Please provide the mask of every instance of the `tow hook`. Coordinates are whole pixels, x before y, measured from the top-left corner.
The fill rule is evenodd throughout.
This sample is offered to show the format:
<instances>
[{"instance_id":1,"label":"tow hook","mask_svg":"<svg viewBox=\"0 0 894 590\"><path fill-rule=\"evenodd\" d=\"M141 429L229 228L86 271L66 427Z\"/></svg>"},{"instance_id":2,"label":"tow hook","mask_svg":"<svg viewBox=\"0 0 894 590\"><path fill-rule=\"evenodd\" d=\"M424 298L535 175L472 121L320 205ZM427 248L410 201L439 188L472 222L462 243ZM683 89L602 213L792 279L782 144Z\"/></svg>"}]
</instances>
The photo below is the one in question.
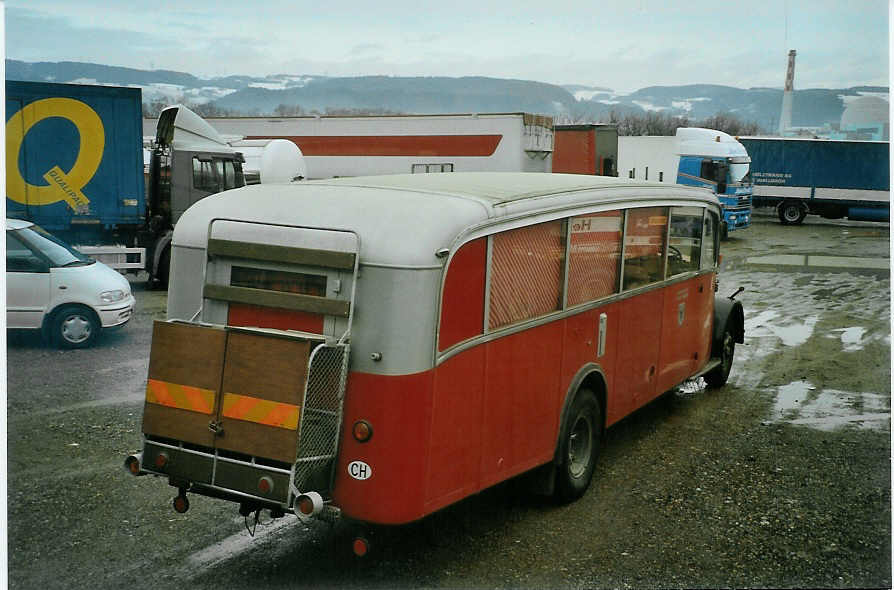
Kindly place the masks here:
<instances>
[{"instance_id":1,"label":"tow hook","mask_svg":"<svg viewBox=\"0 0 894 590\"><path fill-rule=\"evenodd\" d=\"M728 299L733 300L734 300L736 296L745 290L745 288L740 286L733 294L728 297Z\"/></svg>"}]
</instances>

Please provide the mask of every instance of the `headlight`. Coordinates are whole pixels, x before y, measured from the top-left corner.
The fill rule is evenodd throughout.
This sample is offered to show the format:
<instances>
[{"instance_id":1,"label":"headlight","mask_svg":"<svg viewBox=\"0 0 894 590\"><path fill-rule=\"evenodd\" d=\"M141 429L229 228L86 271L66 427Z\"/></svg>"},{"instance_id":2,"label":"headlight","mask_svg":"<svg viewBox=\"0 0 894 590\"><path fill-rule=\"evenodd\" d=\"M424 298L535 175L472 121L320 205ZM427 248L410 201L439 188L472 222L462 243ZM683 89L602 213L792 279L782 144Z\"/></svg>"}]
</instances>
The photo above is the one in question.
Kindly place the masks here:
<instances>
[{"instance_id":1,"label":"headlight","mask_svg":"<svg viewBox=\"0 0 894 590\"><path fill-rule=\"evenodd\" d=\"M107 303L111 303L119 301L126 297L126 292L122 290L113 290L100 293L100 298L102 302Z\"/></svg>"}]
</instances>

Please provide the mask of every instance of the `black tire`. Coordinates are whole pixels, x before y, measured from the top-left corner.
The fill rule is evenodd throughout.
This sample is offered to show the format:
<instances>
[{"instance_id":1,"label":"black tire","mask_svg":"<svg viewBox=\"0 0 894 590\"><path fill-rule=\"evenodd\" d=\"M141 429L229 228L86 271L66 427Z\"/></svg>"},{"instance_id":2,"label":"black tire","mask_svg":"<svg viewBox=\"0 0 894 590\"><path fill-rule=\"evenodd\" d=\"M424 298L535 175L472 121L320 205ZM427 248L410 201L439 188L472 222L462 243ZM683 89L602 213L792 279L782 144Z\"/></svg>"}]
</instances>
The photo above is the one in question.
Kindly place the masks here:
<instances>
[{"instance_id":1,"label":"black tire","mask_svg":"<svg viewBox=\"0 0 894 590\"><path fill-rule=\"evenodd\" d=\"M87 307L80 305L65 305L57 310L53 315L51 323L51 343L60 348L87 348L95 342L101 329L100 323L95 313Z\"/></svg>"},{"instance_id":2,"label":"black tire","mask_svg":"<svg viewBox=\"0 0 894 590\"><path fill-rule=\"evenodd\" d=\"M590 485L599 451L603 424L601 407L593 392L587 389L580 389L577 394L569 412L559 440L560 450L556 468L556 477L555 496L558 501L565 503L578 499L584 494Z\"/></svg>"},{"instance_id":3,"label":"black tire","mask_svg":"<svg viewBox=\"0 0 894 590\"><path fill-rule=\"evenodd\" d=\"M160 287L167 288L170 276L170 266L171 250L169 245L163 251L160 257L158 268L157 277Z\"/></svg>"},{"instance_id":4,"label":"black tire","mask_svg":"<svg viewBox=\"0 0 894 590\"><path fill-rule=\"evenodd\" d=\"M709 388L719 388L726 384L731 370L735 349L735 340L729 328L726 328L720 345L719 356L722 363L704 375L704 378Z\"/></svg>"},{"instance_id":5,"label":"black tire","mask_svg":"<svg viewBox=\"0 0 894 590\"><path fill-rule=\"evenodd\" d=\"M787 225L797 225L802 223L807 214L806 208L803 204L796 201L784 201L778 208L778 216L782 224Z\"/></svg>"},{"instance_id":6,"label":"black tire","mask_svg":"<svg viewBox=\"0 0 894 590\"><path fill-rule=\"evenodd\" d=\"M729 231L728 229L728 225L725 221L721 224L720 233L720 240L723 241L727 241L728 239L728 235Z\"/></svg>"}]
</instances>

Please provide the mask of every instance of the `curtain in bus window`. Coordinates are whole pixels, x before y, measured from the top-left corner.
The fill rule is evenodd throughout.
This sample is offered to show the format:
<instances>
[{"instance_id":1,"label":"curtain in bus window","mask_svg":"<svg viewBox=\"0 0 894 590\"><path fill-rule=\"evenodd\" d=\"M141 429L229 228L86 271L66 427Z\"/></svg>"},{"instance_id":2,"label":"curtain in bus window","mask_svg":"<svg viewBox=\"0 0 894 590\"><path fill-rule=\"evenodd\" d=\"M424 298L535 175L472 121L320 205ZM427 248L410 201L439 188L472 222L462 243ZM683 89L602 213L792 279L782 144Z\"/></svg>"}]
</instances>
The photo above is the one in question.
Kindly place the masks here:
<instances>
[{"instance_id":1,"label":"curtain in bus window","mask_svg":"<svg viewBox=\"0 0 894 590\"><path fill-rule=\"evenodd\" d=\"M670 233L668 255L668 277L692 271L696 271L700 268L703 216L703 209L698 207L673 207L671 211Z\"/></svg>"},{"instance_id":2,"label":"curtain in bus window","mask_svg":"<svg viewBox=\"0 0 894 590\"><path fill-rule=\"evenodd\" d=\"M310 295L322 297L326 295L326 288L327 276L254 268L233 266L231 272L231 285L235 286Z\"/></svg>"},{"instance_id":3,"label":"curtain in bus window","mask_svg":"<svg viewBox=\"0 0 894 590\"><path fill-rule=\"evenodd\" d=\"M704 256L701 263L702 268L711 268L715 265L716 249L716 238L717 218L715 214L711 212L707 212L704 219L704 241L705 249Z\"/></svg>"},{"instance_id":4,"label":"curtain in bus window","mask_svg":"<svg viewBox=\"0 0 894 590\"><path fill-rule=\"evenodd\" d=\"M568 305L573 306L613 294L617 291L621 241L622 215L620 211L610 211L572 218L569 222L570 240L568 290Z\"/></svg>"},{"instance_id":5,"label":"curtain in bus window","mask_svg":"<svg viewBox=\"0 0 894 590\"><path fill-rule=\"evenodd\" d=\"M247 267L232 266L230 285L235 286L324 297L326 293L327 276ZM227 324L235 326L254 326L258 327L299 330L316 333L323 333L324 320L322 315L307 312L236 303L229 303Z\"/></svg>"},{"instance_id":6,"label":"curtain in bus window","mask_svg":"<svg viewBox=\"0 0 894 590\"><path fill-rule=\"evenodd\" d=\"M663 207L628 209L625 235L623 289L628 290L662 280L664 275L664 245L666 232L668 209Z\"/></svg>"},{"instance_id":7,"label":"curtain in bus window","mask_svg":"<svg viewBox=\"0 0 894 590\"><path fill-rule=\"evenodd\" d=\"M492 329L543 315L561 308L564 261L565 234L563 221L555 221L508 231L493 235L488 327Z\"/></svg>"}]
</instances>

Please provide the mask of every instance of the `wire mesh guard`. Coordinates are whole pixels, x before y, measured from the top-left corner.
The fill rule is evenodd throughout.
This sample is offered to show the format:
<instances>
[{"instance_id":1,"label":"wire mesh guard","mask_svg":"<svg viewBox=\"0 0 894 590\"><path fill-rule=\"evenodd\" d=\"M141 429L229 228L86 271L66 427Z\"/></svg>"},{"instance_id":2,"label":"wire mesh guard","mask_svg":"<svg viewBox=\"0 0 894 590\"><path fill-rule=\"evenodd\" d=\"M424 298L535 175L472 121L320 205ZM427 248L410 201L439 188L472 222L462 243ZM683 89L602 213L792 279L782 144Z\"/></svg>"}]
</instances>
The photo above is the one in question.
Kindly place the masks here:
<instances>
[{"instance_id":1,"label":"wire mesh guard","mask_svg":"<svg viewBox=\"0 0 894 590\"><path fill-rule=\"evenodd\" d=\"M321 344L314 349L310 358L305 398L302 408L298 446L298 453L293 476L293 490L327 492L330 488L340 429L349 355L349 345L345 343L333 344Z\"/></svg>"}]
</instances>

